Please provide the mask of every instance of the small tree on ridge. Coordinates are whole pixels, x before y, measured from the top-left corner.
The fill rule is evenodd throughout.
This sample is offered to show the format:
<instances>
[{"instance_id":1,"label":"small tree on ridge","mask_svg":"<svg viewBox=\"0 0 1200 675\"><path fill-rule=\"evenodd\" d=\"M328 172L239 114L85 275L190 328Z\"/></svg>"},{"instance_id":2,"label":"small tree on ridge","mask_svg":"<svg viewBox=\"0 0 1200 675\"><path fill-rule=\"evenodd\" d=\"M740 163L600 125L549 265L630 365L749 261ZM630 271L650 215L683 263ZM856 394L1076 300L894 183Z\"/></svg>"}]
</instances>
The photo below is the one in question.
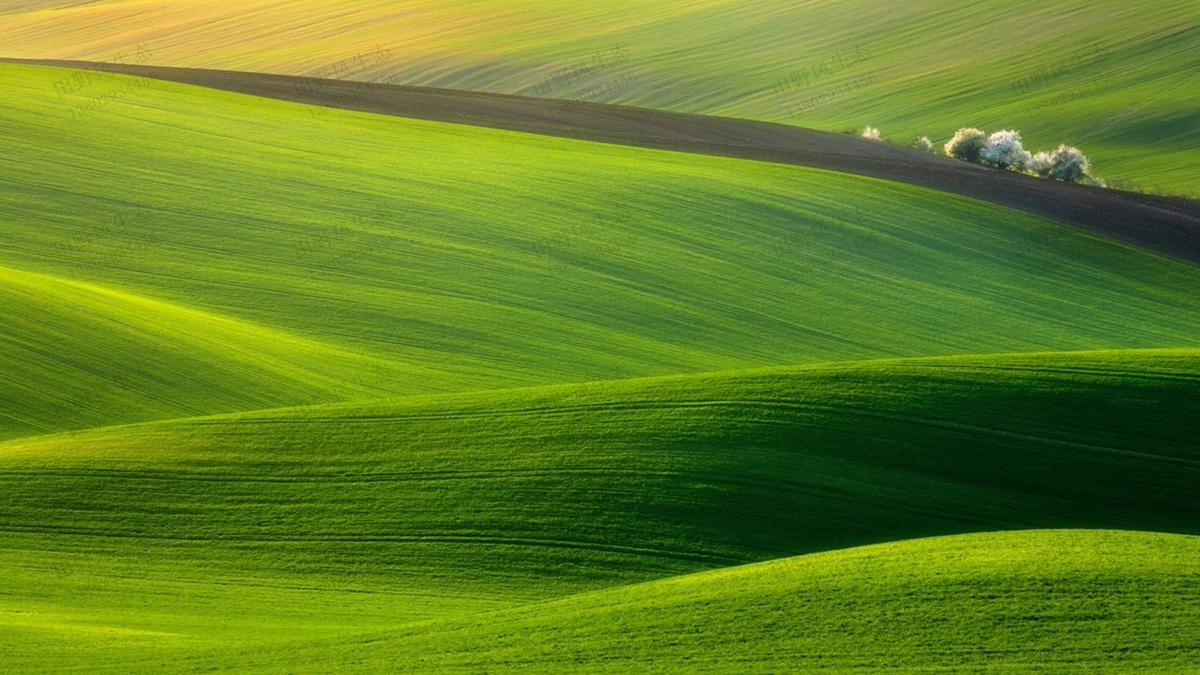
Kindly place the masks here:
<instances>
[{"instance_id":1,"label":"small tree on ridge","mask_svg":"<svg viewBox=\"0 0 1200 675\"><path fill-rule=\"evenodd\" d=\"M982 130L975 128L961 128L955 135L944 147L944 152L948 156L968 162L976 163L980 162L980 156L987 143L987 135Z\"/></svg>"},{"instance_id":2,"label":"small tree on ridge","mask_svg":"<svg viewBox=\"0 0 1200 675\"><path fill-rule=\"evenodd\" d=\"M980 153L980 157L985 161L1001 169L1012 169L1023 172L1033 157L1023 148L1019 132L1014 130L1003 130L993 133L988 139L987 144Z\"/></svg>"},{"instance_id":3,"label":"small tree on ridge","mask_svg":"<svg viewBox=\"0 0 1200 675\"><path fill-rule=\"evenodd\" d=\"M1079 182L1087 178L1092 178L1090 162L1082 152L1074 147L1062 144L1056 150L1049 154L1049 161L1050 165L1045 175L1049 178L1069 182Z\"/></svg>"}]
</instances>

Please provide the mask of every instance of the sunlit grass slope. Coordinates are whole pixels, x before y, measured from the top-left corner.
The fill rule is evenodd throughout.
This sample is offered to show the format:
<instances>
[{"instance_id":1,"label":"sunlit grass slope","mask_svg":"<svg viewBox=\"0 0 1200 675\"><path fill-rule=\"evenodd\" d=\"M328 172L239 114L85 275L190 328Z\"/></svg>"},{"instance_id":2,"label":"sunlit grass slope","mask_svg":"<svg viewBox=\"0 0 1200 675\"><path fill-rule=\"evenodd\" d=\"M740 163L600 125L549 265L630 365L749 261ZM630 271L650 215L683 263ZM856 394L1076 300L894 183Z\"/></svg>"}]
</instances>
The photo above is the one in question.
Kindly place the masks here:
<instances>
[{"instance_id":1,"label":"sunlit grass slope","mask_svg":"<svg viewBox=\"0 0 1200 675\"><path fill-rule=\"evenodd\" d=\"M1016 212L917 188L802 168L587 143L460 126L323 110L167 83L138 88L72 121L71 109L85 100L84 94L58 96L54 85L72 71L1 65L0 134L10 158L0 166L0 224L6 232L0 263L15 270L89 282L105 289L250 323L324 345L396 361L400 370L372 369L361 385L396 393L428 393L850 359L1015 351L1194 346L1200 338L1200 269ZM109 76L93 87L130 87L128 78ZM170 365L142 355L151 374ZM0 399L19 396L9 383Z\"/></svg>"},{"instance_id":2,"label":"sunlit grass slope","mask_svg":"<svg viewBox=\"0 0 1200 675\"><path fill-rule=\"evenodd\" d=\"M799 672L808 673L987 673L1054 674L1195 673L1200 665L1200 537L1120 531L1059 530L981 534L909 541L790 558L583 595L512 610L284 650L210 655L196 664L234 666L249 672L386 672L399 666L412 672L567 673L687 672L692 673Z\"/></svg>"},{"instance_id":3,"label":"sunlit grass slope","mask_svg":"<svg viewBox=\"0 0 1200 675\"><path fill-rule=\"evenodd\" d=\"M377 379L382 372L398 378L413 374L398 364L342 350L247 323L121 293L75 281L0 267L0 392L0 439L114 424L379 396L387 391L355 383Z\"/></svg>"},{"instance_id":4,"label":"sunlit grass slope","mask_svg":"<svg viewBox=\"0 0 1200 675\"><path fill-rule=\"evenodd\" d=\"M61 3L31 2L0 15L0 56L140 60L156 64L330 76L590 100L771 120L835 130L872 124L903 143L922 133L943 141L961 124L1022 129L1031 144L1045 150L1065 141L1090 152L1102 176L1193 193L1200 191L1200 171L1191 158L1200 147L1196 101L1200 95L1199 6L1195 0L1156 0L1135 5L1117 0L1067 4L1029 0L950 3L933 1L825 0L818 2L714 0L680 3L517 0L364 0L353 3L191 0L166 4L152 0L106 0L63 8Z\"/></svg>"},{"instance_id":5,"label":"sunlit grass slope","mask_svg":"<svg viewBox=\"0 0 1200 675\"><path fill-rule=\"evenodd\" d=\"M340 633L523 603L778 557L922 536L1027 528L1114 528L1200 534L1197 392L1200 358L1195 350L979 357L786 368L344 404L112 428L0 443L0 562L6 631L0 631L0 652L23 654L22 669L57 671L72 663L129 670L131 661L281 639Z\"/></svg>"}]
</instances>

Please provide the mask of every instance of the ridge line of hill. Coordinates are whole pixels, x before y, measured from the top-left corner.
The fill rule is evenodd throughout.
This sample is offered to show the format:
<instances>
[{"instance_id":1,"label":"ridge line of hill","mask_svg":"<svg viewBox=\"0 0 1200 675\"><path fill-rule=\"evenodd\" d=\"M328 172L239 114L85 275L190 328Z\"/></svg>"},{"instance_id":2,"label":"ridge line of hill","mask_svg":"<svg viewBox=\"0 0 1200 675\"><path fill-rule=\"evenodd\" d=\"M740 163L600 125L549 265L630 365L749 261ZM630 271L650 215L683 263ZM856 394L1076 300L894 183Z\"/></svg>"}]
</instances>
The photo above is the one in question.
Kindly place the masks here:
<instances>
[{"instance_id":1,"label":"ridge line of hill","mask_svg":"<svg viewBox=\"0 0 1200 675\"><path fill-rule=\"evenodd\" d=\"M612 385L631 385L637 383L652 385L668 384L679 381L764 376L771 374L806 375L857 372L879 368L951 369L955 368L1011 370L1028 366L1014 366L1012 359L1062 358L1074 356L1081 358L1115 353L1153 356L1175 354L1200 358L1200 348L1156 348L1152 349L1113 349L995 353L829 361L658 375L445 392L383 395L344 400L337 400L121 423L0 439L0 449L61 437L81 436L126 428L151 427L183 423L202 424L238 421L269 422L277 417L325 409L358 408L386 403L398 405L427 403L448 400L462 401L482 397L503 397L508 394L530 393L561 394L565 397L592 396ZM1163 459L1179 463L1200 465L1200 462L1174 457L1107 447L1073 443L1059 439L1032 435L1028 437L1081 448ZM1108 378L1137 376L1152 377L1147 373L1135 373L1123 370L1069 369L1039 369L1033 372L1076 372ZM561 404L512 410L521 413L579 407L565 399ZM871 417L913 423L913 419L886 413L875 413ZM1022 435L1000 430L975 427L970 430L1014 437ZM411 413L403 419L435 419L445 415ZM1153 379L1175 379L1179 376L1153 372ZM337 419L367 420L376 416L363 417L341 416ZM830 408L809 402L804 408ZM943 421L939 424L954 426L951 422Z\"/></svg>"}]
</instances>

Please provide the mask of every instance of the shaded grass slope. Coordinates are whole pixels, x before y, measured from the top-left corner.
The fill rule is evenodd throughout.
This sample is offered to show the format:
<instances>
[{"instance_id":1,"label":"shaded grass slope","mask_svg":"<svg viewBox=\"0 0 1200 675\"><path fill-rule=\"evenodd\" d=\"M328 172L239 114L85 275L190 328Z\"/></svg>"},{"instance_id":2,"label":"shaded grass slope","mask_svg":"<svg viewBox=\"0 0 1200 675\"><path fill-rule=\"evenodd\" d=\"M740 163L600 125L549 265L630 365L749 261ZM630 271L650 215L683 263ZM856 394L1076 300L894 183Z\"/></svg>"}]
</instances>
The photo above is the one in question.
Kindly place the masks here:
<instances>
[{"instance_id":1,"label":"shaded grass slope","mask_svg":"<svg viewBox=\"0 0 1200 675\"><path fill-rule=\"evenodd\" d=\"M181 670L212 662L253 672L362 672L617 673L640 672L719 673L774 672L837 673L1078 673L1196 673L1200 667L1200 537L1122 531L1038 530L914 540L783 559L593 593L511 610L281 650L205 657Z\"/></svg>"},{"instance_id":2,"label":"shaded grass slope","mask_svg":"<svg viewBox=\"0 0 1200 675\"><path fill-rule=\"evenodd\" d=\"M6 233L0 263L12 269L83 281L111 290L245 322L343 350L397 362L401 370L374 369L356 385L406 395L839 360L989 352L1193 346L1200 338L1200 269L1003 208L893 183L787 166L647 150L309 107L163 82L136 89L72 120L88 92L57 94L55 85L72 71L4 64L1 134L12 159L1 166L0 218ZM128 86L130 78L105 75L93 87Z\"/></svg>"},{"instance_id":3,"label":"shaded grass slope","mask_svg":"<svg viewBox=\"0 0 1200 675\"><path fill-rule=\"evenodd\" d=\"M108 663L129 665L162 653L283 640L290 622L306 635L351 631L536 601L754 561L913 537L1026 528L1117 528L1198 534L1200 462L1196 446L1200 356L1187 350L980 357L791 368L416 398L174 421L18 440L0 445L0 540L10 638L31 660L55 652L48 664L79 662L90 650L103 649ZM143 630L132 643L110 633Z\"/></svg>"},{"instance_id":4,"label":"shaded grass slope","mask_svg":"<svg viewBox=\"0 0 1200 675\"><path fill-rule=\"evenodd\" d=\"M673 3L514 0L362 0L348 7L314 0L287 3L253 0L233 6L218 0L187 0L166 5L149 0L104 0L63 8L59 2L27 2L0 14L0 56L133 61L164 65L312 75L627 104L643 107L779 121L834 131L871 124L903 143L923 133L941 142L963 125L1021 129L1036 150L1070 142L1090 152L1101 176L1192 193L1200 189L1200 174L1192 157L1200 147L1195 100L1200 96L1200 51L1195 49L1200 23L1196 0L1155 0L1134 6L1119 0L1093 0L1079 4L992 0L958 4L921 0L900 5L879 0L836 0L817 2L719 0Z\"/></svg>"}]
</instances>

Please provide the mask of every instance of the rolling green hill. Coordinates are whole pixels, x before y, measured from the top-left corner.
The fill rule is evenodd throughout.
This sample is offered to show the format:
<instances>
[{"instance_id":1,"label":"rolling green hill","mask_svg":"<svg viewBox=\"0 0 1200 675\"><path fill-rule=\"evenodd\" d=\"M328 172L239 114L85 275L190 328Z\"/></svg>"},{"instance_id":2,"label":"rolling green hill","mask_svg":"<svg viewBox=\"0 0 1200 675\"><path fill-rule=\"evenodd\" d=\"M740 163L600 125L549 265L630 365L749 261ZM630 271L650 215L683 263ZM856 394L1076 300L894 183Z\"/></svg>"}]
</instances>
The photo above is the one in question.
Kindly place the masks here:
<instances>
[{"instance_id":1,"label":"rolling green hill","mask_svg":"<svg viewBox=\"0 0 1200 675\"><path fill-rule=\"evenodd\" d=\"M1066 141L1090 153L1100 176L1193 194L1200 190L1200 174L1191 158L1200 147L1195 101L1200 94L1199 6L1195 0L1155 0L1134 5L1116 0L1095 0L1082 4L990 0L955 4L922 0L900 4L875 0L823 0L819 2L716 0L674 3L502 0L361 0L349 6L313 0L287 3L253 0L232 5L214 0L187 0L166 5L152 0L109 0L71 5L34 0L0 13L0 56L108 60L323 76L597 101L777 121L836 131L873 125L902 143L924 133L942 143L963 125L1021 129L1034 149L1048 149Z\"/></svg>"},{"instance_id":2,"label":"rolling green hill","mask_svg":"<svg viewBox=\"0 0 1200 675\"><path fill-rule=\"evenodd\" d=\"M0 336L0 367L4 405L0 412L0 439L114 424L300 404L377 397L387 392L357 383L376 380L384 372L399 379L413 373L382 359L357 354L239 321L133 296L78 281L0 268L0 320L5 328Z\"/></svg>"},{"instance_id":3,"label":"rolling green hill","mask_svg":"<svg viewBox=\"0 0 1200 675\"><path fill-rule=\"evenodd\" d=\"M1146 533L1072 530L972 535L902 542L778 560L578 596L544 604L305 647L202 658L254 672L385 672L604 673L653 672L958 673L1085 674L1110 673L1196 673L1200 660L1200 538Z\"/></svg>"},{"instance_id":4,"label":"rolling green hill","mask_svg":"<svg viewBox=\"0 0 1200 675\"><path fill-rule=\"evenodd\" d=\"M18 341L60 345L91 373L0 382L0 400L14 401L5 435L226 411L359 397L371 393L419 394L852 359L1018 351L1194 346L1200 338L1200 272L1195 267L1008 210L923 189L809 169L630 148L313 108L161 82L143 87L124 77L102 77L92 92L131 86L130 93L82 115L87 92L57 96L54 86L73 71L1 64L0 136L13 159L1 166L0 218L7 237L0 261L27 289L6 302L55 297L54 317L10 324ZM73 344L50 329L109 311L139 314L140 347L116 337ZM6 368L32 374L57 369L27 348L5 352ZM125 368L137 396L95 382ZM53 423L35 411L49 402L80 410ZM240 388L219 380L237 363L256 384ZM155 346L180 335L192 331L176 350ZM110 359L113 350L128 352L128 361Z\"/></svg>"},{"instance_id":5,"label":"rolling green hill","mask_svg":"<svg viewBox=\"0 0 1200 675\"><path fill-rule=\"evenodd\" d=\"M201 658L206 649L322 640L433 618L464 615L771 558L933 535L1031 528L1117 528L1200 534L1196 405L1200 352L1167 350L979 357L814 366L412 398L182 420L14 440L0 445L0 484L7 503L0 515L5 606L0 652L28 655L21 670L107 667L124 672L157 659Z\"/></svg>"},{"instance_id":6,"label":"rolling green hill","mask_svg":"<svg viewBox=\"0 0 1200 675\"><path fill-rule=\"evenodd\" d=\"M927 189L802 167L661 151L321 108L96 72L0 63L0 672L837 672L1200 672L1200 445L1200 268L1027 214ZM153 62L312 72L346 46L377 42L392 54L346 76L578 98L594 85L582 80L548 91L541 83L556 66L628 38L628 55L596 77L638 76L604 96L640 105L775 119L813 91L768 91L788 70L873 35L863 62L876 81L795 121L831 128L869 122L894 133L945 133L961 122L1005 124L1023 112L1008 92L1057 45L1103 44L1104 59L1068 67L1030 95L1035 102L1111 74L1112 80L1027 129L1034 140L1085 140L1106 165L1175 186L1194 185L1193 80L1175 81L1193 60L1196 19L1184 3L1050 8L1023 0L945 11L925 1L883 11L877 0L749 5L718 0L669 5L476 2L457 24L443 21L454 2L260 3L106 1L77 5L31 1L0 9L0 56L93 56L122 42L150 42ZM231 39L252 23L263 40Z\"/></svg>"}]
</instances>

